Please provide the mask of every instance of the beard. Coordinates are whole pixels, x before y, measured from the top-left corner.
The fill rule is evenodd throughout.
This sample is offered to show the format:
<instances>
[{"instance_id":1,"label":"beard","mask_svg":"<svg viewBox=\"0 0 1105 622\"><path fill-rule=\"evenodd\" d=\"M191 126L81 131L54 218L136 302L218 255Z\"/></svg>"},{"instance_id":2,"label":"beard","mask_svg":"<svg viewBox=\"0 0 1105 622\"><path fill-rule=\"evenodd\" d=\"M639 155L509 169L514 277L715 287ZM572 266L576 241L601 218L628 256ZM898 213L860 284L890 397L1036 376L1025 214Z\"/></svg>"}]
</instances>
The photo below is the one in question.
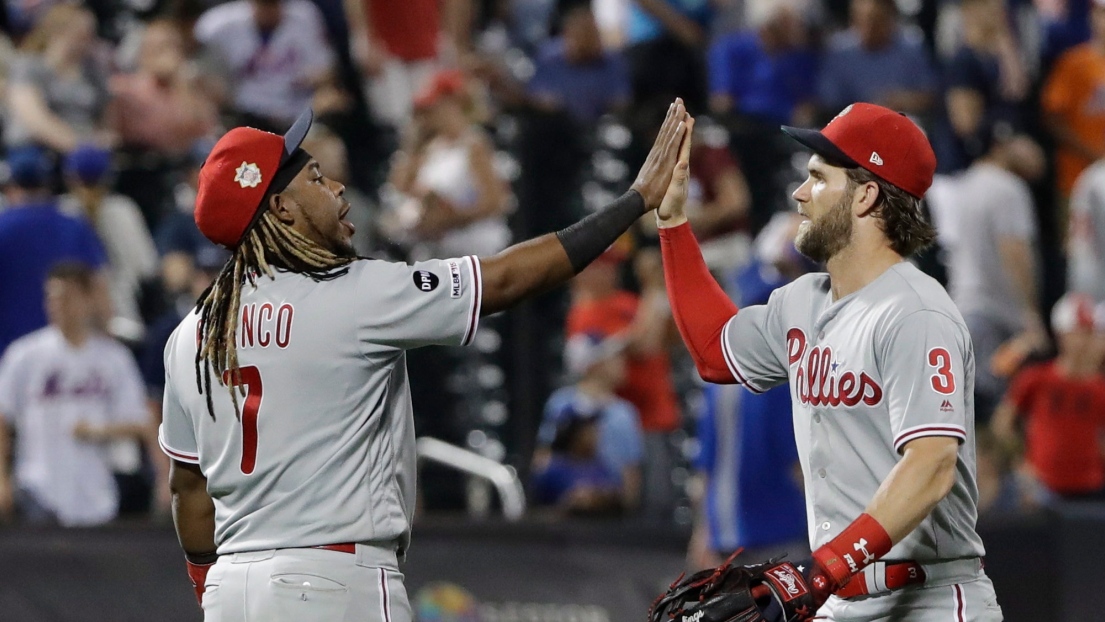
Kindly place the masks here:
<instances>
[{"instance_id":1,"label":"beard","mask_svg":"<svg viewBox=\"0 0 1105 622\"><path fill-rule=\"evenodd\" d=\"M333 241L329 250L339 258L352 259L357 259L359 256L351 241L347 242L341 239L338 239Z\"/></svg>"},{"instance_id":2,"label":"beard","mask_svg":"<svg viewBox=\"0 0 1105 622\"><path fill-rule=\"evenodd\" d=\"M811 219L801 225L795 240L795 247L801 254L818 263L826 262L848 245L852 237L853 223L851 216L851 193L845 193L841 200L816 220Z\"/></svg>"}]
</instances>

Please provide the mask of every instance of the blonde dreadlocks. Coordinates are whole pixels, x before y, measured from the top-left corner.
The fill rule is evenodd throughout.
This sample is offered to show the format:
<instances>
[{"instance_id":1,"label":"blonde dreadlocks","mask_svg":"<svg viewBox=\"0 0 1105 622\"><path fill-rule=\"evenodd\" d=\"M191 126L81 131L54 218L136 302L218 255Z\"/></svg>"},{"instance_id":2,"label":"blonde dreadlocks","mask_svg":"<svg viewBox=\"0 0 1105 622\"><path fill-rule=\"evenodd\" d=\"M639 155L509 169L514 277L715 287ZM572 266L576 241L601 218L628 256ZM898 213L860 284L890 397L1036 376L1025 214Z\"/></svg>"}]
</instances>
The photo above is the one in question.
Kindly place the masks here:
<instances>
[{"instance_id":1,"label":"blonde dreadlocks","mask_svg":"<svg viewBox=\"0 0 1105 622\"><path fill-rule=\"evenodd\" d=\"M245 387L240 385L240 374L236 347L238 315L242 287L246 281L255 286L257 277L263 275L274 278L273 268L304 274L317 281L326 281L345 275L354 257L338 255L316 244L280 221L267 210L246 234L212 284L201 295L198 302L200 340L195 360L197 387L206 397L209 414L215 418L211 388L212 366L220 382L230 391L236 417L240 418L238 393L245 397Z\"/></svg>"}]
</instances>

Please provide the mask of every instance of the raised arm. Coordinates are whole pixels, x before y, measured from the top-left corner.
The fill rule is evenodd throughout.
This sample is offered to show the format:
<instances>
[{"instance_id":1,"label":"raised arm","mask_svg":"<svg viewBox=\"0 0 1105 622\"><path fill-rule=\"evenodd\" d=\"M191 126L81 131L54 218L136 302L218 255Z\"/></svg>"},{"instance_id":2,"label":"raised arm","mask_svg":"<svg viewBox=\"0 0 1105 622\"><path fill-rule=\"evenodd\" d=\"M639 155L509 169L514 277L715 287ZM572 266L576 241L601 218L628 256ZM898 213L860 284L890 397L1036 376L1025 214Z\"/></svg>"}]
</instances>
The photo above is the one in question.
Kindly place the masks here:
<instances>
[{"instance_id":1,"label":"raised arm","mask_svg":"<svg viewBox=\"0 0 1105 622\"><path fill-rule=\"evenodd\" d=\"M685 142L669 187L657 214L665 279L673 317L701 377L708 382L732 384L737 381L725 361L722 345L722 333L726 324L737 312L737 308L709 272L684 211L689 185L689 173L690 137ZM690 119L692 130L694 121Z\"/></svg>"},{"instance_id":2,"label":"raised arm","mask_svg":"<svg viewBox=\"0 0 1105 622\"><path fill-rule=\"evenodd\" d=\"M483 287L481 314L486 316L513 306L523 299L561 285L588 265L620 237L641 215L659 206L668 187L684 136L689 136L688 125L690 121L680 98L669 107L667 116L650 152L629 192L602 209L563 230L514 245L491 257L480 258Z\"/></svg>"},{"instance_id":3,"label":"raised arm","mask_svg":"<svg viewBox=\"0 0 1105 622\"><path fill-rule=\"evenodd\" d=\"M217 559L214 537L215 523L215 510L213 502L206 488L207 481L198 465L172 460L170 467L170 488L172 495L172 512L178 538L186 557L188 573L195 589L197 598L201 603L205 579L208 571Z\"/></svg>"}]
</instances>

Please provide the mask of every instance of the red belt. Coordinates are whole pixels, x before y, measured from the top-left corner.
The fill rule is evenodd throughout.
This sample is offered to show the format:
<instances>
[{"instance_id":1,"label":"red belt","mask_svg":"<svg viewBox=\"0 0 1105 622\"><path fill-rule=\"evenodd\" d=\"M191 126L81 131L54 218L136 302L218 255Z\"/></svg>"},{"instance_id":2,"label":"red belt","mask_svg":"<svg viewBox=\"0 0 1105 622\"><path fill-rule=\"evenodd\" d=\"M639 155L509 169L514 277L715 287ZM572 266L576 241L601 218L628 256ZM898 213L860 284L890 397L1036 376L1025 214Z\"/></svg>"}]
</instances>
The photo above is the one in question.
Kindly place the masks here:
<instances>
[{"instance_id":1,"label":"red belt","mask_svg":"<svg viewBox=\"0 0 1105 622\"><path fill-rule=\"evenodd\" d=\"M884 567L883 572L879 573L877 567L871 575L864 571L854 576L851 580L833 594L844 599L870 594L890 591L913 585L923 584L926 579L925 571L920 563L909 561L902 562L887 562Z\"/></svg>"},{"instance_id":2,"label":"red belt","mask_svg":"<svg viewBox=\"0 0 1105 622\"><path fill-rule=\"evenodd\" d=\"M338 544L322 545L311 547L312 548L328 550L352 554L356 553L356 543L340 543Z\"/></svg>"}]
</instances>

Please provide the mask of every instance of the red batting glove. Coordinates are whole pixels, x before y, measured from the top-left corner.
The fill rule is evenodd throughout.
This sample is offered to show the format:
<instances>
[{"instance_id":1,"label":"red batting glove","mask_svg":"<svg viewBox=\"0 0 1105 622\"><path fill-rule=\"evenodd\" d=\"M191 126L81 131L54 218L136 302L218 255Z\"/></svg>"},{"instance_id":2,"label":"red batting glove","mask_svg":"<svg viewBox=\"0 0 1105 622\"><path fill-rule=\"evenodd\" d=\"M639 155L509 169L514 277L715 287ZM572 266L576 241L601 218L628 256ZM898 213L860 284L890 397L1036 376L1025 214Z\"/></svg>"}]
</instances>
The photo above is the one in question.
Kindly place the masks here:
<instances>
[{"instance_id":1,"label":"red batting glove","mask_svg":"<svg viewBox=\"0 0 1105 622\"><path fill-rule=\"evenodd\" d=\"M204 591L206 578L209 571L217 559L217 554L199 555L192 555L186 554L186 560L187 572L195 592L198 603L202 606L202 599Z\"/></svg>"},{"instance_id":2,"label":"red batting glove","mask_svg":"<svg viewBox=\"0 0 1105 622\"><path fill-rule=\"evenodd\" d=\"M812 553L813 567L810 572L809 581L816 607L820 607L830 596L864 568L890 551L893 544L885 529L869 514L863 513L838 536Z\"/></svg>"}]
</instances>

